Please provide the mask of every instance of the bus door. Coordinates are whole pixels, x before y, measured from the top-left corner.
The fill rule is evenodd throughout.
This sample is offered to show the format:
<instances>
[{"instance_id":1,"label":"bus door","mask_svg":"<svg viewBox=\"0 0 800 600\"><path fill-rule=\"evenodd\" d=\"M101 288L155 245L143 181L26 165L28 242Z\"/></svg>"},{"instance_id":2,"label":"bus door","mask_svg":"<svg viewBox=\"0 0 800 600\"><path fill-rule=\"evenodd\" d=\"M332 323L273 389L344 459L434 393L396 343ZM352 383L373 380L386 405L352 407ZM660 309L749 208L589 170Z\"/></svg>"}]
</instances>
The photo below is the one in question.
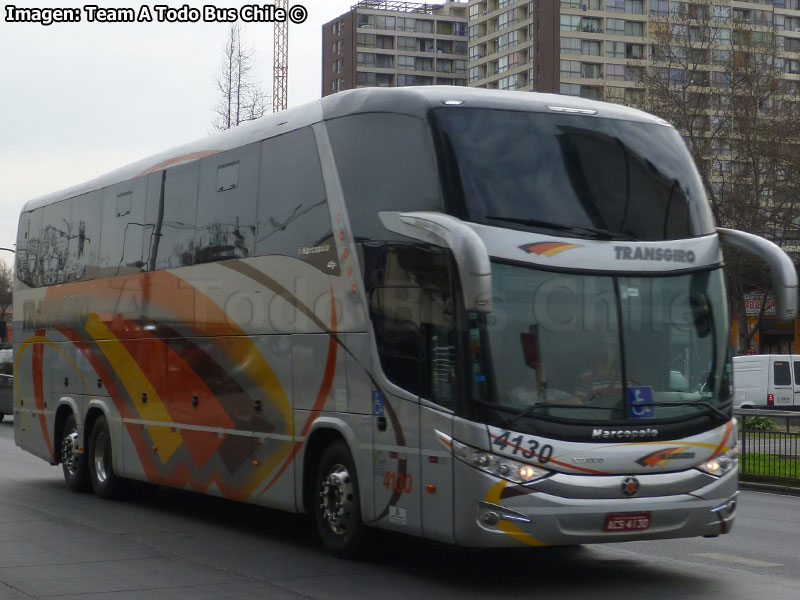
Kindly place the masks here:
<instances>
[{"instance_id":1,"label":"bus door","mask_svg":"<svg viewBox=\"0 0 800 600\"><path fill-rule=\"evenodd\" d=\"M419 486L422 502L422 521L423 535L428 538L450 543L454 543L453 500L453 459L451 449L443 443L443 438L450 440L453 434L453 412L456 395L456 333L452 294L444 286L448 284L443 280L439 286L431 287L424 302L427 319L423 326L422 360L424 384L420 410L420 476Z\"/></svg>"},{"instance_id":2,"label":"bus door","mask_svg":"<svg viewBox=\"0 0 800 600\"><path fill-rule=\"evenodd\" d=\"M452 488L453 466L451 453L443 443L442 437L452 438L453 416L449 410L425 398L414 398L402 393L395 394L376 391L373 395L374 438L375 442L373 490L375 501L375 516L387 527L445 542L453 542L453 492ZM451 377L452 368L447 368L447 374L431 374L435 377ZM420 360L421 365L430 364ZM447 388L453 384L448 380Z\"/></svg>"},{"instance_id":3,"label":"bus door","mask_svg":"<svg viewBox=\"0 0 800 600\"><path fill-rule=\"evenodd\" d=\"M423 400L420 409L420 438L421 442L420 461L420 481L415 483L420 490L422 507L422 532L425 537L448 543L454 543L453 504L453 455L442 443L440 433L452 438L453 428L453 415Z\"/></svg>"},{"instance_id":4,"label":"bus door","mask_svg":"<svg viewBox=\"0 0 800 600\"><path fill-rule=\"evenodd\" d=\"M447 450L438 438L437 430L450 436L452 428L451 407L453 403L455 319L448 253L440 248L398 244L385 246L373 258L365 251L368 273L380 273L380 279L369 286L370 314L382 371L391 385L384 391L375 389L373 405L375 435L374 484L375 512L381 525L415 534L446 540L452 539L452 464Z\"/></svg>"},{"instance_id":5,"label":"bus door","mask_svg":"<svg viewBox=\"0 0 800 600\"><path fill-rule=\"evenodd\" d=\"M420 360L419 288L407 285L385 285L371 289L369 298L370 311L381 367L390 385L372 391L374 452L373 457L373 492L375 521L379 526L421 536L421 519L418 488L414 485L419 478L419 408Z\"/></svg>"},{"instance_id":6,"label":"bus door","mask_svg":"<svg viewBox=\"0 0 800 600\"><path fill-rule=\"evenodd\" d=\"M373 396L374 452L373 482L374 514L378 526L418 536L422 534L419 495L419 433L417 425L419 421L419 402L417 398L401 393L374 391Z\"/></svg>"}]
</instances>

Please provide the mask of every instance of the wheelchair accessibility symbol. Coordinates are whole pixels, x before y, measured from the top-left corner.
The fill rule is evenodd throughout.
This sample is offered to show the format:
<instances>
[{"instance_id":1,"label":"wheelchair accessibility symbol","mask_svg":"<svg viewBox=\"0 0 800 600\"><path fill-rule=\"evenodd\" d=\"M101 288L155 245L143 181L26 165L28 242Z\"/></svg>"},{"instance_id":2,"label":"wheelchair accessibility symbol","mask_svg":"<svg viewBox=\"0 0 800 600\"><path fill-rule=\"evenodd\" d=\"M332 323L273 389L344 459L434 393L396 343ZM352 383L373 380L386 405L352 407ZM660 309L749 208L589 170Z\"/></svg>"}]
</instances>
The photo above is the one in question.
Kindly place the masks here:
<instances>
[{"instance_id":1,"label":"wheelchair accessibility symbol","mask_svg":"<svg viewBox=\"0 0 800 600\"><path fill-rule=\"evenodd\" d=\"M646 418L655 416L652 404L653 398L652 387L648 386L635 386L628 389L629 418Z\"/></svg>"},{"instance_id":2,"label":"wheelchair accessibility symbol","mask_svg":"<svg viewBox=\"0 0 800 600\"><path fill-rule=\"evenodd\" d=\"M382 391L378 390L373 390L372 395L373 415L376 416L381 417L385 416L384 401L384 395Z\"/></svg>"}]
</instances>

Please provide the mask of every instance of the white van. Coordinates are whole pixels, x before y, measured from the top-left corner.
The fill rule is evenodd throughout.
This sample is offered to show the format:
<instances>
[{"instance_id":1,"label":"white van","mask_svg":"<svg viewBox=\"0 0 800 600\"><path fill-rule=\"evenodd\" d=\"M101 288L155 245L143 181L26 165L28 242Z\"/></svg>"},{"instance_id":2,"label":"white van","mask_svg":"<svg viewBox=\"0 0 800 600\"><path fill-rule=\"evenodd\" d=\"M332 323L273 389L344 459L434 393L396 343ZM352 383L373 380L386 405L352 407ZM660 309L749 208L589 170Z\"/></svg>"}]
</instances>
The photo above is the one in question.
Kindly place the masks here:
<instances>
[{"instance_id":1,"label":"white van","mask_svg":"<svg viewBox=\"0 0 800 600\"><path fill-rule=\"evenodd\" d=\"M733 358L734 406L748 408L768 407L783 408L800 407L800 355L771 355L753 355L737 356Z\"/></svg>"}]
</instances>

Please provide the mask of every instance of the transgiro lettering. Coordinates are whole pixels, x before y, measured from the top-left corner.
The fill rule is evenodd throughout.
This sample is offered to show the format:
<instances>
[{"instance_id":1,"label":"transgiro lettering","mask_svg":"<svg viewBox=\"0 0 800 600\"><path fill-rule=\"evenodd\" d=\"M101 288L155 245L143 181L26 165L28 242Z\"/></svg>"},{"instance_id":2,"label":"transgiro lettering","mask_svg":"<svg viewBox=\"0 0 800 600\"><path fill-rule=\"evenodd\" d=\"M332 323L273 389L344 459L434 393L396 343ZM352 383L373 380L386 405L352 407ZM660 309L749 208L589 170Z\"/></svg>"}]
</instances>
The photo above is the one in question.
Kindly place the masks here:
<instances>
[{"instance_id":1,"label":"transgiro lettering","mask_svg":"<svg viewBox=\"0 0 800 600\"><path fill-rule=\"evenodd\" d=\"M689 263L693 263L696 257L694 252L690 250L664 248L619 246L614 246L616 260L631 260L658 261Z\"/></svg>"}]
</instances>

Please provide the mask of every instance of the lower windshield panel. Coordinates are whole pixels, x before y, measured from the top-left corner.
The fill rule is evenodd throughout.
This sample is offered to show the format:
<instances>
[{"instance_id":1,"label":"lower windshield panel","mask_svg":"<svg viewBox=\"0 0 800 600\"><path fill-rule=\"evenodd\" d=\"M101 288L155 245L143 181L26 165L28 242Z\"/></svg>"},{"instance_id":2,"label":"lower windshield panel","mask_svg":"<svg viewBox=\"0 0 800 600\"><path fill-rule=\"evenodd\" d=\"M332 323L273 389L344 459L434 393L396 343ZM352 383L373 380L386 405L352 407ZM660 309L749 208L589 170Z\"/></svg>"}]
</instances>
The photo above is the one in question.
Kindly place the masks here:
<instances>
[{"instance_id":1,"label":"lower windshield panel","mask_svg":"<svg viewBox=\"0 0 800 600\"><path fill-rule=\"evenodd\" d=\"M654 423L720 418L708 405L718 408L730 404L730 371L727 339L728 317L721 269L676 276L643 278L577 275L546 272L496 262L493 266L493 311L486 317L473 316L469 327L473 375L473 397L507 427L524 431L533 422L612 423L644 426Z\"/></svg>"}]
</instances>

